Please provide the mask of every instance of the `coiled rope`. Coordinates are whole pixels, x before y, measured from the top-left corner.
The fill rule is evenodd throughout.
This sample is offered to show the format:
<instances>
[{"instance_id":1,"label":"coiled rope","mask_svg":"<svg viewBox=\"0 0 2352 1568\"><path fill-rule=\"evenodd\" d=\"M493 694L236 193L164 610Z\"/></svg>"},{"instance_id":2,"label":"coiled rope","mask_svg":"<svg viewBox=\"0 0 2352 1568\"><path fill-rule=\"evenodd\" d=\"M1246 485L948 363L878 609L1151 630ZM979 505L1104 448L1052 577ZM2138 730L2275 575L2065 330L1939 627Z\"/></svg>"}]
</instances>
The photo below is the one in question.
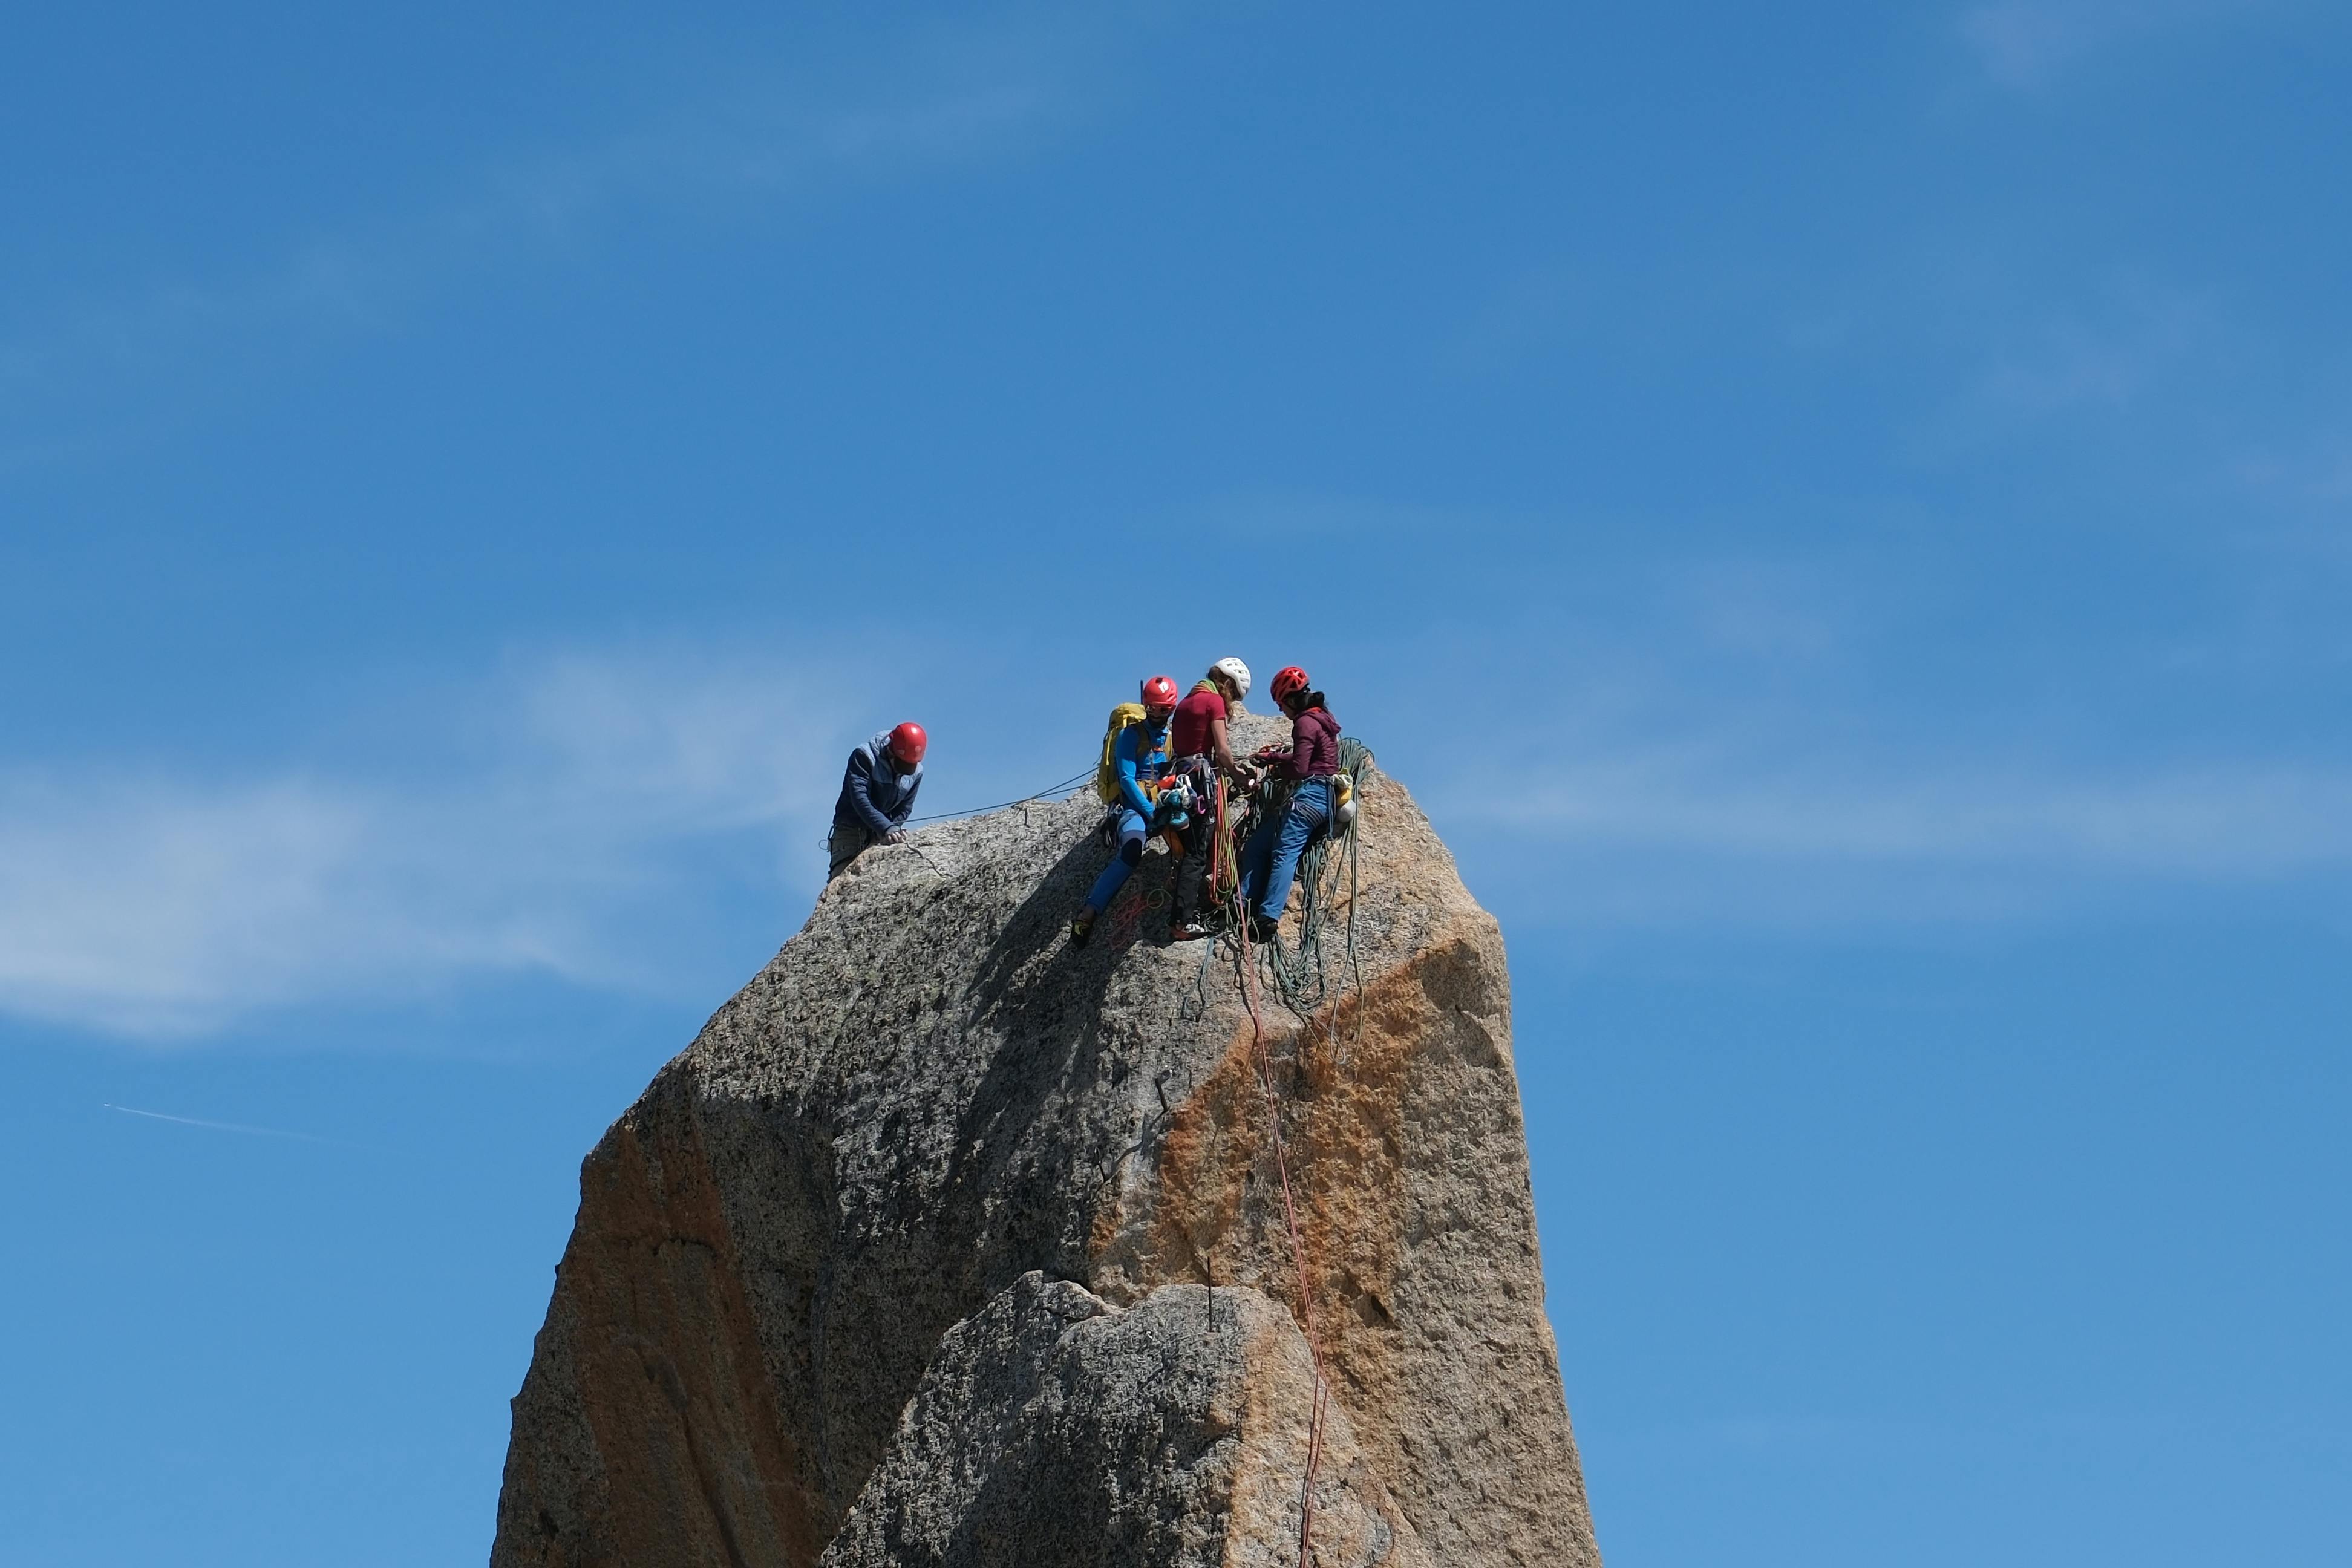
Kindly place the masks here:
<instances>
[{"instance_id":1,"label":"coiled rope","mask_svg":"<svg viewBox=\"0 0 2352 1568\"><path fill-rule=\"evenodd\" d=\"M1307 846L1301 858L1297 878L1302 890L1301 930L1296 955L1285 953L1279 943L1270 944L1269 954L1278 996L1296 1013L1306 1018L1325 1000L1328 988L1321 941L1331 897L1337 894L1339 877L1324 878L1335 854L1346 870L1349 896L1345 953L1358 991L1361 985L1360 962L1357 952L1354 923L1355 896L1359 881L1358 837L1351 823L1346 828L1327 821L1327 829ZM1338 764L1360 800L1371 755L1368 748L1351 737L1341 738ZM1271 813L1287 809L1288 794L1276 790L1265 807Z\"/></svg>"}]
</instances>

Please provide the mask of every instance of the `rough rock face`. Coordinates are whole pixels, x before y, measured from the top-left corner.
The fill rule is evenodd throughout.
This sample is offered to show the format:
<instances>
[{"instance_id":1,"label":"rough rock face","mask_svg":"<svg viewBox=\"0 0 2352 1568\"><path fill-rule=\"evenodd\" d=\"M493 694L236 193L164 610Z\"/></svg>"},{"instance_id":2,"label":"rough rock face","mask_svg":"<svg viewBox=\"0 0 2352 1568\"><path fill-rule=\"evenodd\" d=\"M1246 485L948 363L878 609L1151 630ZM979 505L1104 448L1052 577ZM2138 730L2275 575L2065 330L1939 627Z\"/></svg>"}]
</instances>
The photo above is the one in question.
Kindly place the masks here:
<instances>
[{"instance_id":1,"label":"rough rock face","mask_svg":"<svg viewBox=\"0 0 2352 1568\"><path fill-rule=\"evenodd\" d=\"M823 894L806 926L652 1083L584 1162L580 1212L514 1415L492 1568L687 1564L1294 1563L1314 1384L1252 1018L1233 958L1161 941L1169 863L1149 858L1083 950L1064 931L1102 859L1091 796L920 830L908 846L871 850ZM1265 991L1260 1010L1302 1232L1317 1346L1333 1390L1315 1487L1315 1563L1598 1564L1542 1295L1498 931L1402 787L1376 775L1363 793L1353 965L1336 936L1324 944L1341 997L1302 1017Z\"/></svg>"},{"instance_id":2,"label":"rough rock face","mask_svg":"<svg viewBox=\"0 0 2352 1568\"><path fill-rule=\"evenodd\" d=\"M964 1568L1016 1561L1027 1568L1097 1568L1105 1562L1205 1568L1286 1568L1297 1561L1315 1389L1312 1358L1289 1312L1254 1289L1165 1285L1123 1313L1074 1284L1031 1273L947 1335L885 1458L823 1561L827 1568ZM1316 1475L1312 1535L1318 1562L1427 1568L1428 1556L1355 1447L1342 1411L1328 1415Z\"/></svg>"}]
</instances>

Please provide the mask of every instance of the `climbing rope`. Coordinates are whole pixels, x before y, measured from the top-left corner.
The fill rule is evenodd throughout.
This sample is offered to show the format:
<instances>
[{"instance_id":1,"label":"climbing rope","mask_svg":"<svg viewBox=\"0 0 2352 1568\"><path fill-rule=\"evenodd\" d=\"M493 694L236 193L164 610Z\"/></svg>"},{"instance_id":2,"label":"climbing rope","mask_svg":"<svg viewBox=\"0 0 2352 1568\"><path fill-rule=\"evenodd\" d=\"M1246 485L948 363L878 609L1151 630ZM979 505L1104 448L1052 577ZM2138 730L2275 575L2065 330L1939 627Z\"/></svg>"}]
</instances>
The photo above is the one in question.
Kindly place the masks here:
<instances>
[{"instance_id":1,"label":"climbing rope","mask_svg":"<svg viewBox=\"0 0 2352 1568\"><path fill-rule=\"evenodd\" d=\"M1299 1568L1311 1568L1316 1480L1321 1461L1331 1395L1316 1324L1314 1282L1289 1167L1283 1109L1264 1019L1258 952L1264 952L1280 999L1302 1017L1301 1055L1312 1044L1314 1017L1328 992L1320 945L1328 899L1324 872L1332 869L1330 892L1337 893L1338 869L1330 864L1333 845L1340 846L1348 879L1347 952L1357 992L1361 993L1361 973L1355 942L1357 826L1330 824L1303 853L1297 877L1303 890L1301 937L1295 963L1286 957L1278 941L1258 950L1239 897L1240 878L1225 782L1217 779L1213 826L1208 846L1206 902L1225 909L1235 939L1243 993L1252 1023L1252 1057L1268 1121L1297 1294L1297 1313L1309 1352L1314 1384L1300 1500ZM1096 775L1091 768L1028 795L991 805L913 817L909 825L962 817L1074 793ZM1342 740L1339 763L1360 798L1370 751L1351 738ZM1207 980L1221 943L1208 941L1195 984L1198 1009L1183 1009L1196 1019L1207 1010ZM1277 814L1287 810L1290 791L1270 784L1260 790L1259 810ZM1337 1058L1337 1018L1346 994L1344 984L1324 1026Z\"/></svg>"},{"instance_id":2,"label":"climbing rope","mask_svg":"<svg viewBox=\"0 0 2352 1568\"><path fill-rule=\"evenodd\" d=\"M1301 858L1297 878L1302 890L1300 938L1295 954L1286 953L1277 942L1267 951L1279 997L1296 1013L1307 1017L1328 997L1328 986L1321 942L1329 904L1336 895L1343 867L1349 891L1345 947L1350 970L1360 990L1360 966L1357 952L1354 924L1358 867L1358 837L1353 823L1342 828L1334 824L1307 846ZM1340 741L1339 763L1360 802L1371 753L1351 736ZM1273 814L1287 809L1288 794L1277 787L1266 793L1264 808Z\"/></svg>"},{"instance_id":3,"label":"climbing rope","mask_svg":"<svg viewBox=\"0 0 2352 1568\"><path fill-rule=\"evenodd\" d=\"M1097 769L1090 767L1082 773L1017 799L982 806L910 817L908 826L917 824L977 816L984 813L1049 798L1061 798L1076 793L1078 786L1095 777Z\"/></svg>"},{"instance_id":4,"label":"climbing rope","mask_svg":"<svg viewBox=\"0 0 2352 1568\"><path fill-rule=\"evenodd\" d=\"M1290 1172L1283 1107L1265 1028L1260 975L1261 952L1281 1000L1304 1022L1298 1044L1302 1057L1313 1045L1315 1016L1329 999L1324 1031L1335 1060L1344 1065L1337 1026L1348 986L1330 995L1321 949L1325 917L1343 873L1347 883L1346 953L1360 1015L1361 972L1354 929L1359 879L1358 824L1330 824L1301 857L1302 935L1295 960L1285 955L1278 941L1262 949L1253 942L1247 913L1242 906L1232 803L1222 777L1216 781L1207 853L1205 904L1224 911L1252 1027L1251 1055L1264 1103L1283 1202L1283 1214L1297 1288L1297 1315L1308 1348L1315 1382L1300 1500L1299 1568L1312 1568L1315 1483L1322 1458L1331 1396L1316 1323L1313 1272L1298 1215L1295 1184ZM1180 1007L1180 1016L1195 1021L1208 1011L1208 978L1223 942L1205 942L1192 999ZM1350 737L1342 741L1339 762L1360 801L1370 752ZM1289 805L1289 790L1271 783L1259 791L1258 809L1276 821Z\"/></svg>"},{"instance_id":5,"label":"climbing rope","mask_svg":"<svg viewBox=\"0 0 2352 1568\"><path fill-rule=\"evenodd\" d=\"M1284 1213L1297 1287L1298 1314L1310 1355L1315 1382L1307 1458L1302 1482L1298 1568L1311 1568L1315 1479L1319 1467L1329 1393L1316 1328L1313 1300L1313 1273L1309 1270L1288 1164L1280 1100L1274 1082L1271 1055L1266 1043L1257 979L1258 972L1245 920L1238 926L1244 995L1253 1025L1252 1050L1268 1120L1284 1205Z\"/></svg>"},{"instance_id":6,"label":"climbing rope","mask_svg":"<svg viewBox=\"0 0 2352 1568\"><path fill-rule=\"evenodd\" d=\"M1238 895L1238 875L1229 889L1217 872L1232 863L1232 828L1221 780L1215 829L1211 847L1211 899L1225 907L1236 942L1242 991L1252 1022L1252 1054L1268 1121L1297 1290L1298 1319L1309 1350L1315 1381L1300 1503L1299 1568L1311 1568L1315 1481L1321 1462L1331 1391L1322 1359L1314 1310L1314 1286L1289 1169L1282 1108L1265 1027L1257 957L1263 950L1281 998L1305 1023L1300 1040L1301 1056L1313 1043L1314 1017L1327 992L1319 942L1328 900L1323 883L1333 843L1341 847L1348 882L1347 954L1360 1012L1361 975L1354 929L1358 881L1357 824L1334 825L1303 855L1300 874L1304 893L1302 934L1296 965L1286 962L1278 941L1257 949ZM1352 739L1342 742L1339 763L1360 799L1370 752ZM1345 987L1332 999L1324 1029L1336 1060L1339 1060L1338 1025ZM1259 808L1269 813L1287 810L1288 792L1276 786L1262 792ZM1196 979L1196 993L1205 1012L1206 979L1217 945L1212 942ZM1339 867L1331 864L1331 892L1336 893ZM1314 982L1311 995L1306 983L1310 964Z\"/></svg>"}]
</instances>

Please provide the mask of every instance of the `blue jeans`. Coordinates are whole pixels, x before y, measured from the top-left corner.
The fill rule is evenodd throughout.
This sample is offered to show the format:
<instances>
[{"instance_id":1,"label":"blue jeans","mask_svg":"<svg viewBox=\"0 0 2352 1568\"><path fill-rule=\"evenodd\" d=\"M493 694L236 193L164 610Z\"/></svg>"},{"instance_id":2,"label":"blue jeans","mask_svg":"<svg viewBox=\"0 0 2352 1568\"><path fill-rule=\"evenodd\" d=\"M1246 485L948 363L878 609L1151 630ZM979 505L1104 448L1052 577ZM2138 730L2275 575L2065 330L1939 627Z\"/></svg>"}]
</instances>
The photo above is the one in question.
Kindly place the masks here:
<instances>
[{"instance_id":1,"label":"blue jeans","mask_svg":"<svg viewBox=\"0 0 2352 1568\"><path fill-rule=\"evenodd\" d=\"M1116 853L1094 884L1087 899L1087 908L1098 915L1113 900L1141 858L1142 849L1150 836L1150 827L1141 816L1129 806L1121 810L1117 825Z\"/></svg>"},{"instance_id":2,"label":"blue jeans","mask_svg":"<svg viewBox=\"0 0 2352 1568\"><path fill-rule=\"evenodd\" d=\"M1300 783L1293 795L1286 812L1279 820L1263 821L1254 832L1244 859L1240 889L1245 908L1278 920L1287 903L1300 858L1316 836L1326 828L1331 809L1330 780L1319 777ZM1264 889L1262 899L1255 894L1261 885Z\"/></svg>"}]
</instances>

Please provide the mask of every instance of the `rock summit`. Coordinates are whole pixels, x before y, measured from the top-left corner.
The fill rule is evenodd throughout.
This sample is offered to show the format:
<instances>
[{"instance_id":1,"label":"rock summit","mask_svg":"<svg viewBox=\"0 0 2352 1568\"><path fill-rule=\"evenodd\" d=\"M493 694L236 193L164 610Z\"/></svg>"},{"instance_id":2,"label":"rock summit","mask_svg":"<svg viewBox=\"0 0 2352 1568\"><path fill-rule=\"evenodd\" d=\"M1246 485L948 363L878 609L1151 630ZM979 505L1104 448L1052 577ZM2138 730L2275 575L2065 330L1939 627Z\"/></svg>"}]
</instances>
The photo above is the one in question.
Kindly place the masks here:
<instances>
[{"instance_id":1,"label":"rock summit","mask_svg":"<svg viewBox=\"0 0 2352 1568\"><path fill-rule=\"evenodd\" d=\"M1599 1562L1543 1299L1500 935L1405 789L1366 766L1354 886L1328 878L1323 997L1295 1005L1228 945L1163 941L1170 862L1150 856L1081 950L1066 927L1103 859L1090 794L919 830L905 845L871 849L824 891L806 924L616 1121L583 1165L579 1213L513 1415L492 1568L1270 1568L1298 1563L1303 1535L1316 1568L1597 1568Z\"/></svg>"}]
</instances>

